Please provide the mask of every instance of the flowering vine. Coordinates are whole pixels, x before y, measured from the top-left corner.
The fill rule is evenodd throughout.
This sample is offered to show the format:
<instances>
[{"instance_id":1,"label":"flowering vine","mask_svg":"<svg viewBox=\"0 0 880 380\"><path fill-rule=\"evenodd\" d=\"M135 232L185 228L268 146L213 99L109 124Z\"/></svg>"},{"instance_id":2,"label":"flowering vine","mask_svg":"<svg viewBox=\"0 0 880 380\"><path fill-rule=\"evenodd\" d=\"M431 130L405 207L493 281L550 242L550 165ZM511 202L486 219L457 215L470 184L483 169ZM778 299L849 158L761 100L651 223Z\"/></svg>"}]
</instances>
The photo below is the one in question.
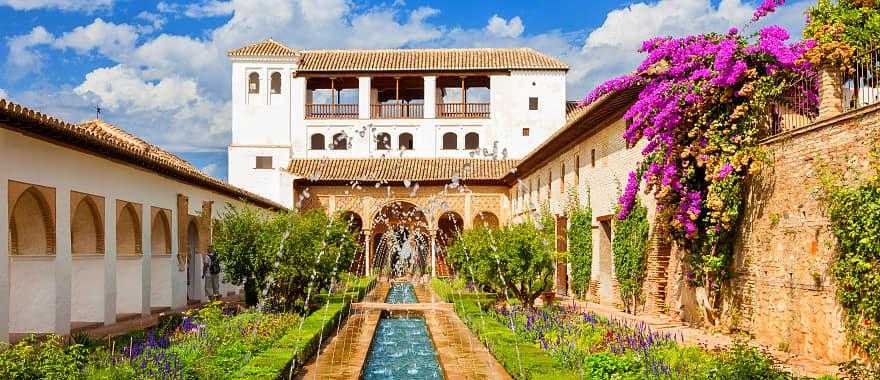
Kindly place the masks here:
<instances>
[{"instance_id":1,"label":"flowering vine","mask_svg":"<svg viewBox=\"0 0 880 380\"><path fill-rule=\"evenodd\" d=\"M769 102L782 94L785 87L799 78L812 74L812 65L802 59L803 53L814 45L810 42L788 43L789 34L780 26L768 26L752 36L743 36L735 27L725 34L711 33L678 38L660 37L645 41L640 51L648 56L634 73L613 79L599 86L582 101L586 105L607 94L631 88L640 88L640 96L623 117L629 122L623 137L631 147L644 140L643 160L638 169L630 174L625 190L619 199L619 219L623 219L632 211L642 181L657 200L657 222L688 252L689 275L694 285L707 287L715 297L728 275L727 270L732 254L732 236L741 212L744 181L761 168L762 152L758 146L759 134L767 123ZM782 4L781 0L767 0L756 10L753 20L758 20Z\"/></svg>"}]
</instances>

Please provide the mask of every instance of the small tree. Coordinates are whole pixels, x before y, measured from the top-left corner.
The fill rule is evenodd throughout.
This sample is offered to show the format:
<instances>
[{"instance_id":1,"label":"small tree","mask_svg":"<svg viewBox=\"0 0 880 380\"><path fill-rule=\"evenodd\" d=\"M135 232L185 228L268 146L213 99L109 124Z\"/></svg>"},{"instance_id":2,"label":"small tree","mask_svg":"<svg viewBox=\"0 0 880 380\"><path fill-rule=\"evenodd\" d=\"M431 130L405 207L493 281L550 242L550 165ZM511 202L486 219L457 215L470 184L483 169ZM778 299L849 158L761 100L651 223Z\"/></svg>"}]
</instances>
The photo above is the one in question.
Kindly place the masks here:
<instances>
[{"instance_id":1,"label":"small tree","mask_svg":"<svg viewBox=\"0 0 880 380\"><path fill-rule=\"evenodd\" d=\"M553 284L553 250L549 237L532 223L520 223L497 230L476 229L464 232L448 251L449 262L458 268L458 272L466 275L472 274L475 281L481 285L489 288L498 294L511 294L524 305L531 306L541 293L551 288Z\"/></svg>"},{"instance_id":2,"label":"small tree","mask_svg":"<svg viewBox=\"0 0 880 380\"><path fill-rule=\"evenodd\" d=\"M272 262L263 249L262 244L267 214L249 205L236 206L228 203L219 220L214 225L213 246L224 269L224 276L227 282L237 285L245 285L245 299L248 306L257 305L259 289L263 288L266 278L272 270Z\"/></svg>"},{"instance_id":3,"label":"small tree","mask_svg":"<svg viewBox=\"0 0 880 380\"><path fill-rule=\"evenodd\" d=\"M620 294L627 312L634 313L641 297L642 284L645 277L647 248L649 229L647 218L647 209L637 200L635 205L625 219L616 221L612 247L614 259L614 270L619 286Z\"/></svg>"}]
</instances>

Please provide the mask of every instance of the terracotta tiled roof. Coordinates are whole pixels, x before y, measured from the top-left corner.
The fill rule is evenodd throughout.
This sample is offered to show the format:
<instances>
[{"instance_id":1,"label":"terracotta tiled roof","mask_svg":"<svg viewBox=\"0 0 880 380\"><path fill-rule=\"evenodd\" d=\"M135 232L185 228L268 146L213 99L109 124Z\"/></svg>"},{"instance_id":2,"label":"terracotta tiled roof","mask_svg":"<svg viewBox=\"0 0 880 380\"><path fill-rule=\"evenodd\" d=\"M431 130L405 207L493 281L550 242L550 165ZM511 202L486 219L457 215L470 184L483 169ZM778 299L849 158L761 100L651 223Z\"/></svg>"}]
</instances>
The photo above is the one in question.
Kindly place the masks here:
<instances>
[{"instance_id":1,"label":"terracotta tiled roof","mask_svg":"<svg viewBox=\"0 0 880 380\"><path fill-rule=\"evenodd\" d=\"M319 182L326 181L334 182L357 181L366 182L387 181L396 182L408 180L413 182L436 181L449 182L454 176L466 181L498 181L512 170L516 166L517 160L503 160L456 158L367 158L363 159L292 159L288 170L293 174L309 181Z\"/></svg>"},{"instance_id":2,"label":"terracotta tiled roof","mask_svg":"<svg viewBox=\"0 0 880 380\"><path fill-rule=\"evenodd\" d=\"M297 50L290 48L282 43L274 40L271 38L239 48L231 50L227 53L227 56L232 57L295 57L297 54Z\"/></svg>"},{"instance_id":3,"label":"terracotta tiled roof","mask_svg":"<svg viewBox=\"0 0 880 380\"><path fill-rule=\"evenodd\" d=\"M242 198L260 206L279 209L284 207L272 201L234 186L201 172L188 162L119 128L99 120L78 124L72 124L57 118L40 113L17 104L0 99L0 127L21 132L31 136L64 146L71 146L100 157L122 161L162 175L168 176L185 183L215 191L234 198Z\"/></svg>"},{"instance_id":4,"label":"terracotta tiled roof","mask_svg":"<svg viewBox=\"0 0 880 380\"><path fill-rule=\"evenodd\" d=\"M320 50L302 51L299 71L310 72L333 71L422 71L445 70L500 70L521 69L566 70L570 67L564 62L529 48L470 48L466 49L399 49L377 50Z\"/></svg>"},{"instance_id":5,"label":"terracotta tiled roof","mask_svg":"<svg viewBox=\"0 0 880 380\"><path fill-rule=\"evenodd\" d=\"M566 104L566 119L568 119L574 116L576 111L582 108L579 101L567 101Z\"/></svg>"}]
</instances>

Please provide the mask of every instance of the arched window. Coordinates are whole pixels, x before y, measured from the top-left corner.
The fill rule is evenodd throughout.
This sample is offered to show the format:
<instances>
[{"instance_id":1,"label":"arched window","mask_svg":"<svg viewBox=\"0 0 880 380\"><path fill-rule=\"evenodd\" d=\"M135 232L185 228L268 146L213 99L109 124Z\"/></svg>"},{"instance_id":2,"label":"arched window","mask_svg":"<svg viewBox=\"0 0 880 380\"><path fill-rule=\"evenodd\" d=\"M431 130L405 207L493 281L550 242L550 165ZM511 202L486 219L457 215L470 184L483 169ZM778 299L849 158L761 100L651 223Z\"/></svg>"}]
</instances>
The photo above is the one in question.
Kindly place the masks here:
<instances>
[{"instance_id":1,"label":"arched window","mask_svg":"<svg viewBox=\"0 0 880 380\"><path fill-rule=\"evenodd\" d=\"M443 134L442 141L442 149L447 150L453 150L457 149L457 134L450 132Z\"/></svg>"},{"instance_id":2,"label":"arched window","mask_svg":"<svg viewBox=\"0 0 880 380\"><path fill-rule=\"evenodd\" d=\"M75 209L72 217L71 230L72 254L76 255L81 254L104 254L104 248L103 225L97 206L91 198L87 196L81 199Z\"/></svg>"},{"instance_id":3,"label":"arched window","mask_svg":"<svg viewBox=\"0 0 880 380\"><path fill-rule=\"evenodd\" d=\"M130 256L142 254L140 241L141 237L139 219L137 213L134 208L130 203L126 203L119 214L116 227L116 242L117 256Z\"/></svg>"},{"instance_id":4,"label":"arched window","mask_svg":"<svg viewBox=\"0 0 880 380\"><path fill-rule=\"evenodd\" d=\"M333 150L348 150L348 145L347 136L343 133L338 133L333 136L332 147Z\"/></svg>"},{"instance_id":5,"label":"arched window","mask_svg":"<svg viewBox=\"0 0 880 380\"><path fill-rule=\"evenodd\" d=\"M35 187L30 187L19 196L12 209L10 215L9 227L10 237L10 250L12 255L50 255L55 253L54 236L55 232L50 209L45 197Z\"/></svg>"},{"instance_id":6,"label":"arched window","mask_svg":"<svg viewBox=\"0 0 880 380\"><path fill-rule=\"evenodd\" d=\"M248 94L258 94L260 91L260 83L259 74L255 72L251 72L248 77Z\"/></svg>"},{"instance_id":7,"label":"arched window","mask_svg":"<svg viewBox=\"0 0 880 380\"><path fill-rule=\"evenodd\" d=\"M413 150L414 146L413 135L409 133L403 133L398 137L399 143L399 150Z\"/></svg>"},{"instance_id":8,"label":"arched window","mask_svg":"<svg viewBox=\"0 0 880 380\"><path fill-rule=\"evenodd\" d=\"M325 138L323 134L317 133L311 135L310 149L313 150L324 150L325 148Z\"/></svg>"},{"instance_id":9,"label":"arched window","mask_svg":"<svg viewBox=\"0 0 880 380\"><path fill-rule=\"evenodd\" d=\"M382 132L376 135L376 150L389 150L391 147L391 138L390 134Z\"/></svg>"},{"instance_id":10,"label":"arched window","mask_svg":"<svg viewBox=\"0 0 880 380\"><path fill-rule=\"evenodd\" d=\"M160 210L154 216L151 229L151 251L152 255L171 255L170 226L165 211Z\"/></svg>"},{"instance_id":11,"label":"arched window","mask_svg":"<svg viewBox=\"0 0 880 380\"><path fill-rule=\"evenodd\" d=\"M480 145L479 140L479 134L475 132L471 132L465 135L465 149L471 150L478 149L479 149Z\"/></svg>"},{"instance_id":12,"label":"arched window","mask_svg":"<svg viewBox=\"0 0 880 380\"><path fill-rule=\"evenodd\" d=\"M281 73L277 72L275 72L271 74L271 93L274 94L281 94Z\"/></svg>"}]
</instances>

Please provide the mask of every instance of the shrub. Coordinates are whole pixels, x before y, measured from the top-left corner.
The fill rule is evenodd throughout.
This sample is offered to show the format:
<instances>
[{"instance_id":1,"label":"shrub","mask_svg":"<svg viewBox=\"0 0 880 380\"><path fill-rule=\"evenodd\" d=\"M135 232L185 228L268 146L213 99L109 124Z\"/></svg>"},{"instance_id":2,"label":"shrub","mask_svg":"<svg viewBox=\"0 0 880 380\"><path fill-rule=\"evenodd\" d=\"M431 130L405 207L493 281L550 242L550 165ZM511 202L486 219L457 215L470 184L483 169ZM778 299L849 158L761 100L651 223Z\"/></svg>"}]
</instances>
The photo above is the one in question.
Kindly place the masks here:
<instances>
[{"instance_id":1,"label":"shrub","mask_svg":"<svg viewBox=\"0 0 880 380\"><path fill-rule=\"evenodd\" d=\"M743 341L738 340L728 350L721 353L719 358L715 365L710 369L707 378L710 380L737 380L741 379L762 380L782 380L791 379L792 376L779 367L769 355L749 345Z\"/></svg>"},{"instance_id":2,"label":"shrub","mask_svg":"<svg viewBox=\"0 0 880 380\"><path fill-rule=\"evenodd\" d=\"M640 301L643 281L645 277L649 228L647 217L647 210L638 200L626 218L615 223L615 231L612 244L614 267L621 297L628 312L634 312Z\"/></svg>"},{"instance_id":3,"label":"shrub","mask_svg":"<svg viewBox=\"0 0 880 380\"><path fill-rule=\"evenodd\" d=\"M591 275L592 257L592 215L590 207L588 206L572 210L570 219L569 236L569 257L572 269L572 288L576 295L585 296L589 289L589 283Z\"/></svg>"},{"instance_id":4,"label":"shrub","mask_svg":"<svg viewBox=\"0 0 880 380\"><path fill-rule=\"evenodd\" d=\"M0 348L0 378L14 380L49 379L49 380L78 379L82 377L81 370L86 360L86 352L82 345L76 344L66 345L60 336L50 335L39 341L36 336L31 336L13 345Z\"/></svg>"}]
</instances>

